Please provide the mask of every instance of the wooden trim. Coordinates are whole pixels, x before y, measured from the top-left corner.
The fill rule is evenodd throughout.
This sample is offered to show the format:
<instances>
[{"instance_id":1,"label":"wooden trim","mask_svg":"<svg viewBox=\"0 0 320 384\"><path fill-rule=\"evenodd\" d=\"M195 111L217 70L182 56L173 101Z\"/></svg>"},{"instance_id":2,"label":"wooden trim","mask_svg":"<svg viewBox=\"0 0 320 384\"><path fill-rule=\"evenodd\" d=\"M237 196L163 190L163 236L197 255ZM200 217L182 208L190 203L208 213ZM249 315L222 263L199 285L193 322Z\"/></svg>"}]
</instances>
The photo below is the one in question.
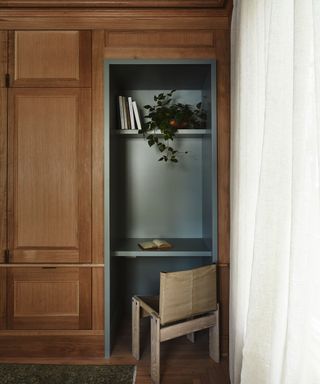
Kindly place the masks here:
<instances>
[{"instance_id":1,"label":"wooden trim","mask_svg":"<svg viewBox=\"0 0 320 384\"><path fill-rule=\"evenodd\" d=\"M0 263L5 263L4 253L7 246L7 88L0 88Z\"/></svg>"},{"instance_id":2,"label":"wooden trim","mask_svg":"<svg viewBox=\"0 0 320 384\"><path fill-rule=\"evenodd\" d=\"M7 72L7 32L5 31L0 31L0 87L5 87L5 75Z\"/></svg>"},{"instance_id":3,"label":"wooden trim","mask_svg":"<svg viewBox=\"0 0 320 384\"><path fill-rule=\"evenodd\" d=\"M104 35L104 31L92 31L92 262L97 263L104 263L104 189L103 185L104 175L104 86L104 68L103 57Z\"/></svg>"},{"instance_id":4,"label":"wooden trim","mask_svg":"<svg viewBox=\"0 0 320 384\"><path fill-rule=\"evenodd\" d=\"M225 6L227 2L226 0L148 0L68 0L68 3L64 0L4 0L0 7L0 8L15 8L21 7L25 8L29 7L34 8L38 7L41 8L53 8L57 7L62 8L78 7L91 8L103 8L107 7L116 8L124 7L128 8L133 7L142 7L157 8L161 7L180 8L190 7L209 8L221 8Z\"/></svg>"},{"instance_id":5,"label":"wooden trim","mask_svg":"<svg viewBox=\"0 0 320 384\"><path fill-rule=\"evenodd\" d=\"M104 331L100 330L3 330L1 331L0 332L0 338L3 336L58 336L100 336L104 335Z\"/></svg>"},{"instance_id":6,"label":"wooden trim","mask_svg":"<svg viewBox=\"0 0 320 384\"><path fill-rule=\"evenodd\" d=\"M104 330L104 268L92 268L92 329L97 330Z\"/></svg>"},{"instance_id":7,"label":"wooden trim","mask_svg":"<svg viewBox=\"0 0 320 384\"><path fill-rule=\"evenodd\" d=\"M162 342L178 337L185 335L189 333L198 331L204 329L206 329L216 324L216 317L215 313L188 321L170 326L166 326L160 329L160 341Z\"/></svg>"},{"instance_id":8,"label":"wooden trim","mask_svg":"<svg viewBox=\"0 0 320 384\"><path fill-rule=\"evenodd\" d=\"M91 174L92 160L92 147L90 144L92 139L91 124L91 89L85 88L80 88L79 91L79 141L78 145L79 151L78 156L81 160L78 177L79 179L79 249L79 262L83 262L90 263L92 260L92 228L91 224L92 218L92 178Z\"/></svg>"},{"instance_id":9,"label":"wooden trim","mask_svg":"<svg viewBox=\"0 0 320 384\"><path fill-rule=\"evenodd\" d=\"M3 10L0 22L0 29L5 30L17 29L30 30L45 30L52 29L75 30L85 30L92 29L99 30L103 29L123 31L124 30L170 30L174 29L179 30L197 30L220 29L228 30L230 22L229 16L220 16L214 15L210 16L210 11L203 12L191 11L172 12L157 10L152 11L144 10L140 10L130 11L126 10L92 12L40 11L9 11Z\"/></svg>"},{"instance_id":10,"label":"wooden trim","mask_svg":"<svg viewBox=\"0 0 320 384\"><path fill-rule=\"evenodd\" d=\"M91 38L92 34L91 31L80 31L79 40L79 64L80 78L79 87L91 87L91 68L92 64L91 55L91 51L92 43Z\"/></svg>"},{"instance_id":11,"label":"wooden trim","mask_svg":"<svg viewBox=\"0 0 320 384\"><path fill-rule=\"evenodd\" d=\"M7 31L0 31L0 263L4 263L4 251L7 246L7 89L5 88L5 78L7 71Z\"/></svg>"},{"instance_id":12,"label":"wooden trim","mask_svg":"<svg viewBox=\"0 0 320 384\"><path fill-rule=\"evenodd\" d=\"M182 47L197 48L204 47L208 49L214 47L214 32L211 30L198 30L194 31L184 30L178 30L154 31L150 30L147 34L142 31L131 30L133 31L105 31L105 47L112 48L118 48L143 47L150 49L151 47L166 48L175 47L173 48Z\"/></svg>"},{"instance_id":13,"label":"wooden trim","mask_svg":"<svg viewBox=\"0 0 320 384\"><path fill-rule=\"evenodd\" d=\"M64 331L60 334L52 334L48 333L44 334L25 334L21 334L15 331L15 333L6 335L0 333L0 357L9 358L24 358L28 355L28 358L36 357L40 358L53 357L63 358L64 357L72 358L77 357L104 357L104 339L103 335L92 334L81 334L81 330L78 333L70 334L69 331Z\"/></svg>"},{"instance_id":14,"label":"wooden trim","mask_svg":"<svg viewBox=\"0 0 320 384\"><path fill-rule=\"evenodd\" d=\"M147 48L140 47L116 48L114 47L110 48L106 47L104 51L104 57L109 59L113 58L122 59L156 59L160 57L163 59L183 59L187 58L190 59L197 58L206 59L210 59L216 56L215 48L205 48L201 47L197 48L185 48L181 47L171 48L153 48L155 47Z\"/></svg>"},{"instance_id":15,"label":"wooden trim","mask_svg":"<svg viewBox=\"0 0 320 384\"><path fill-rule=\"evenodd\" d=\"M217 134L218 158L218 263L229 263L230 257L230 58L229 31L216 31L217 67L217 122L218 130Z\"/></svg>"},{"instance_id":16,"label":"wooden trim","mask_svg":"<svg viewBox=\"0 0 320 384\"><path fill-rule=\"evenodd\" d=\"M24 264L18 263L12 264L14 263L8 264L0 264L0 268L10 268L23 267L32 268L36 267L55 268L61 267L66 268L70 267L73 268L75 267L80 268L104 268L104 264L68 264L54 263L50 263Z\"/></svg>"},{"instance_id":17,"label":"wooden trim","mask_svg":"<svg viewBox=\"0 0 320 384\"><path fill-rule=\"evenodd\" d=\"M6 317L7 307L6 296L7 288L6 290L7 284L7 277L6 279L7 271L4 269L0 268L0 330L6 328Z\"/></svg>"},{"instance_id":18,"label":"wooden trim","mask_svg":"<svg viewBox=\"0 0 320 384\"><path fill-rule=\"evenodd\" d=\"M86 269L79 269L79 279L80 283L79 290L79 296L80 300L79 305L79 329L91 329L92 323L91 312L92 314L92 270L88 268Z\"/></svg>"}]
</instances>

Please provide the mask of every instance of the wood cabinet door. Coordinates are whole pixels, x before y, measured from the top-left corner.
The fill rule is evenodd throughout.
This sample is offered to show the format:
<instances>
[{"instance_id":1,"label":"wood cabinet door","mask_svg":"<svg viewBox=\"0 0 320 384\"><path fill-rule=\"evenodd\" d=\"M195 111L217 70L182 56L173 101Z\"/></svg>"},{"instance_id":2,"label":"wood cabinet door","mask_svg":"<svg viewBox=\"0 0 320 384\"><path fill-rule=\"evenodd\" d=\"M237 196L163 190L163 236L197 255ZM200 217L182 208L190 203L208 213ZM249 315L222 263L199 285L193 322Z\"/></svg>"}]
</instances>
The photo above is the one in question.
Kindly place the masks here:
<instances>
[{"instance_id":1,"label":"wood cabinet door","mask_svg":"<svg viewBox=\"0 0 320 384\"><path fill-rule=\"evenodd\" d=\"M8 153L9 157L8 174L8 242L10 253L10 262L17 263L74 263L91 261L91 114L90 106L91 96L89 89L26 89L9 89L9 122Z\"/></svg>"},{"instance_id":2,"label":"wood cabinet door","mask_svg":"<svg viewBox=\"0 0 320 384\"><path fill-rule=\"evenodd\" d=\"M16 268L8 268L8 275L7 279L8 283L8 329L37 329L41 330L76 329L91 329L91 268L76 268L26 267L22 268L18 267Z\"/></svg>"},{"instance_id":3,"label":"wood cabinet door","mask_svg":"<svg viewBox=\"0 0 320 384\"><path fill-rule=\"evenodd\" d=\"M11 82L10 86L17 87L90 87L91 83L91 31L14 31L9 33L9 70Z\"/></svg>"}]
</instances>

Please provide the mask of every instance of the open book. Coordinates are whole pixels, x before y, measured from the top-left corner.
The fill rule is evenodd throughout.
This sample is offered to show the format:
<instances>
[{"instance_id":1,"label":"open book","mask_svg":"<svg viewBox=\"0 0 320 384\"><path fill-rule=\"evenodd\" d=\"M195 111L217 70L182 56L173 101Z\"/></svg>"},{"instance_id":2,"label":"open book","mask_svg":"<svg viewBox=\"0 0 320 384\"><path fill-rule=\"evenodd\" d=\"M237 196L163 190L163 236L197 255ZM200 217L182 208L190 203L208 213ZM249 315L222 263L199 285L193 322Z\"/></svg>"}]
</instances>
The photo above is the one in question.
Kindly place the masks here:
<instances>
[{"instance_id":1,"label":"open book","mask_svg":"<svg viewBox=\"0 0 320 384\"><path fill-rule=\"evenodd\" d=\"M138 243L139 246L144 250L156 249L160 249L171 248L172 246L170 243L164 240L157 239L153 239L155 240Z\"/></svg>"}]
</instances>

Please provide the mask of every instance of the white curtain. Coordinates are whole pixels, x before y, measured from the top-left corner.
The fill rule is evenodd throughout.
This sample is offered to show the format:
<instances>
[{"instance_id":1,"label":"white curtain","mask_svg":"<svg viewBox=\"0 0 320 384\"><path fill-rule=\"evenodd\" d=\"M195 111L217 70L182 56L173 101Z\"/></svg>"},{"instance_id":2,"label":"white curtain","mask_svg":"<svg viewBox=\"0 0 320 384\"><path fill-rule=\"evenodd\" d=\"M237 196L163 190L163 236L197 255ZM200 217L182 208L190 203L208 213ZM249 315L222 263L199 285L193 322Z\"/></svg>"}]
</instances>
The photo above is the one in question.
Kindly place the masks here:
<instances>
[{"instance_id":1,"label":"white curtain","mask_svg":"<svg viewBox=\"0 0 320 384\"><path fill-rule=\"evenodd\" d=\"M232 76L231 195L231 292L230 315L230 375L233 384L320 384L320 0L235 0L232 27Z\"/></svg>"}]
</instances>

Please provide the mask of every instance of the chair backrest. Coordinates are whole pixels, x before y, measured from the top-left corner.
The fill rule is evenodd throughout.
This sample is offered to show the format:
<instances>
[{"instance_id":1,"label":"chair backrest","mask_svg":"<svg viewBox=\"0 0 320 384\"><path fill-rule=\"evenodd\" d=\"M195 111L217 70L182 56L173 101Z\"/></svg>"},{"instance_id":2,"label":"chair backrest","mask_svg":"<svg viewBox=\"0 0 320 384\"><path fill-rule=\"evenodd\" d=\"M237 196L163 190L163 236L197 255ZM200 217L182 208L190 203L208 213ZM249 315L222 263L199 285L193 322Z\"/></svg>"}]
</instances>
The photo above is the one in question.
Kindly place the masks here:
<instances>
[{"instance_id":1,"label":"chair backrest","mask_svg":"<svg viewBox=\"0 0 320 384\"><path fill-rule=\"evenodd\" d=\"M196 268L191 270L167 273L163 272L160 273L160 295L159 312L161 324L168 323L188 318L196 315L215 310L217 305L216 290L216 265L212 265Z\"/></svg>"}]
</instances>

